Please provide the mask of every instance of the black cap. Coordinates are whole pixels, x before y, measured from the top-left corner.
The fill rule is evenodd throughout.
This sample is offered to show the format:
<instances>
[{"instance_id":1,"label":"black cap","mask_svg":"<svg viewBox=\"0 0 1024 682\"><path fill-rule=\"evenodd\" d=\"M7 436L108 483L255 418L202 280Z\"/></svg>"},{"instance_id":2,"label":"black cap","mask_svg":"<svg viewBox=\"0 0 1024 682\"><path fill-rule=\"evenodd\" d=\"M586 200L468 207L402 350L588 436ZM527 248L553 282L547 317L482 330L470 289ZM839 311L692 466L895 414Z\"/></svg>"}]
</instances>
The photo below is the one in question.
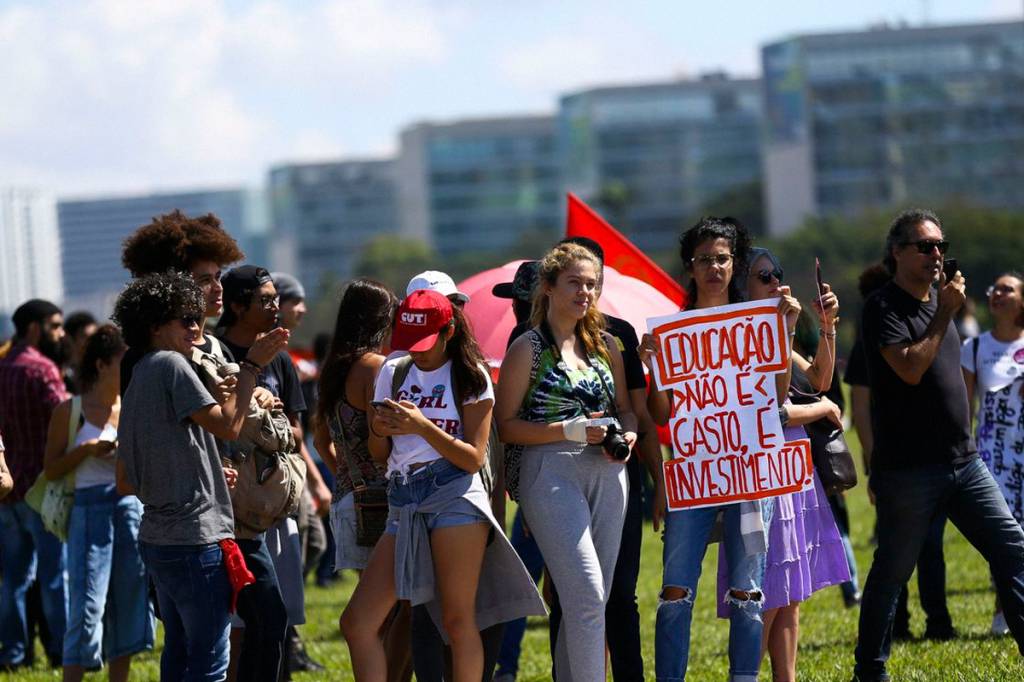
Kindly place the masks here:
<instances>
[{"instance_id":1,"label":"black cap","mask_svg":"<svg viewBox=\"0 0 1024 682\"><path fill-rule=\"evenodd\" d=\"M527 302L531 300L533 291L539 279L539 261L524 261L517 269L512 282L495 284L491 292L497 298L516 299Z\"/></svg>"},{"instance_id":2,"label":"black cap","mask_svg":"<svg viewBox=\"0 0 1024 682\"><path fill-rule=\"evenodd\" d=\"M273 281L267 269L252 265L241 265L230 270L222 276L221 283L223 290L223 300L226 307L233 303L247 304L253 292L257 290L264 284Z\"/></svg>"}]
</instances>

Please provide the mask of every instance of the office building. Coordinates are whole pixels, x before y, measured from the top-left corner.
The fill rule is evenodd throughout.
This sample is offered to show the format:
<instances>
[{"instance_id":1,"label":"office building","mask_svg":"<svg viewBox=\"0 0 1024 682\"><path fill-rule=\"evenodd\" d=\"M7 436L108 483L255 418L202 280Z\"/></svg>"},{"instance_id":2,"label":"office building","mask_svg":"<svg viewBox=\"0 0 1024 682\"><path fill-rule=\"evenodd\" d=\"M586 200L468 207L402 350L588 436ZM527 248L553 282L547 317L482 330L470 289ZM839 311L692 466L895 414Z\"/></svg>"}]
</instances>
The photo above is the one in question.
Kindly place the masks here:
<instances>
[{"instance_id":1,"label":"office building","mask_svg":"<svg viewBox=\"0 0 1024 682\"><path fill-rule=\"evenodd\" d=\"M262 192L233 189L218 191L202 191L59 201L58 211L62 248L60 253L66 294L69 306L81 307L103 317L109 314L117 295L131 275L121 266L122 241L138 228L151 222L154 217L179 209L191 217L213 212L220 219L225 230L234 237L245 254L247 262L256 263L266 262L266 213Z\"/></svg>"},{"instance_id":2,"label":"office building","mask_svg":"<svg viewBox=\"0 0 1024 682\"><path fill-rule=\"evenodd\" d=\"M274 250L278 256L273 267L294 273L304 284L309 298L316 298L322 288L352 278L366 243L379 235L400 233L393 162L389 160L364 160L327 163L281 165L270 170L269 195L272 213Z\"/></svg>"},{"instance_id":3,"label":"office building","mask_svg":"<svg viewBox=\"0 0 1024 682\"><path fill-rule=\"evenodd\" d=\"M502 252L514 246L530 235L554 238L561 228L564 212L555 134L555 119L546 115L460 121L445 124L419 123L402 131L398 169L400 219L406 233L427 237L443 258L468 252Z\"/></svg>"},{"instance_id":4,"label":"office building","mask_svg":"<svg viewBox=\"0 0 1024 682\"><path fill-rule=\"evenodd\" d=\"M720 73L693 80L672 81L643 85L595 88L562 96L558 118L560 151L566 187L592 204L643 249L673 248L682 229L717 200L744 187L756 193L760 176L759 129L762 109L758 80L728 78Z\"/></svg>"},{"instance_id":5,"label":"office building","mask_svg":"<svg viewBox=\"0 0 1024 682\"><path fill-rule=\"evenodd\" d=\"M798 36L767 45L762 50L766 126L764 164L766 211L771 232L781 235L797 227L807 216L854 213L869 207L900 207L957 199L989 207L1024 208L1024 42L1024 22L935 27L883 27L861 32Z\"/></svg>"},{"instance_id":6,"label":"office building","mask_svg":"<svg viewBox=\"0 0 1024 682\"><path fill-rule=\"evenodd\" d=\"M63 286L59 255L60 246L55 199L51 193L41 190L8 187L0 189L0 316L9 316L21 303L33 298L43 298L59 304L63 298ZM5 337L13 328L0 330Z\"/></svg>"}]
</instances>

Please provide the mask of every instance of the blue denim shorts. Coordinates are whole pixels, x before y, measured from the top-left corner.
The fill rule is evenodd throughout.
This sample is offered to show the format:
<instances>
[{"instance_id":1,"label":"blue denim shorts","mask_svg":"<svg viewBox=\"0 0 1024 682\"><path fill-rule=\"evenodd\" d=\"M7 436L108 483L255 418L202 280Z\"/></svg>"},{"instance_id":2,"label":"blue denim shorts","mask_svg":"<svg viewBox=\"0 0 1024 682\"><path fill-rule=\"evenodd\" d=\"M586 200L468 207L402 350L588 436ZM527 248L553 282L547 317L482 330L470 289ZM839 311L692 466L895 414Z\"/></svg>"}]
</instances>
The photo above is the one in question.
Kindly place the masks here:
<instances>
[{"instance_id":1,"label":"blue denim shorts","mask_svg":"<svg viewBox=\"0 0 1024 682\"><path fill-rule=\"evenodd\" d=\"M424 466L405 476L396 472L391 475L388 482L389 515L385 532L393 535L398 533L398 509L410 504L418 504L429 498L434 491L449 484L462 477L469 477L473 475L459 468L443 457ZM464 497L452 501L443 512L425 514L428 530L485 522L489 522L488 518L476 507Z\"/></svg>"},{"instance_id":2,"label":"blue denim shorts","mask_svg":"<svg viewBox=\"0 0 1024 682\"><path fill-rule=\"evenodd\" d=\"M154 642L154 619L148 596L148 577L139 552L138 533L143 506L135 496L118 496L113 485L98 485L76 490L70 518L67 548L69 606L63 654L64 665L79 665L91 670L100 668L103 661L152 649Z\"/></svg>"}]
</instances>

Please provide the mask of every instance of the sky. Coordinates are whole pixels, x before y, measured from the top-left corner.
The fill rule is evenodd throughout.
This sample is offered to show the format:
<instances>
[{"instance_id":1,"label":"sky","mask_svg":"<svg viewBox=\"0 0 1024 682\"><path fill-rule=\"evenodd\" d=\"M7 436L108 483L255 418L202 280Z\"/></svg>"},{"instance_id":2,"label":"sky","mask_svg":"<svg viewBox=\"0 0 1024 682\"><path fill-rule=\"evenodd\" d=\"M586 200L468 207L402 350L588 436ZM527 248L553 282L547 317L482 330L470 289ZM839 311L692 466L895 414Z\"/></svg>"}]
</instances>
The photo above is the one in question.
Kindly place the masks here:
<instances>
[{"instance_id":1,"label":"sky","mask_svg":"<svg viewBox=\"0 0 1024 682\"><path fill-rule=\"evenodd\" d=\"M554 112L559 94L598 85L666 80L723 69L737 77L759 74L759 45L801 33L862 29L877 23L939 24L1022 19L1024 0L865 0L827 3L821 0L643 1L635 3L576 0L503 2L436 0L158 0L0 1L0 185L45 188L64 198L262 184L271 165L294 162L376 157L395 152L399 130L417 121Z\"/></svg>"}]
</instances>

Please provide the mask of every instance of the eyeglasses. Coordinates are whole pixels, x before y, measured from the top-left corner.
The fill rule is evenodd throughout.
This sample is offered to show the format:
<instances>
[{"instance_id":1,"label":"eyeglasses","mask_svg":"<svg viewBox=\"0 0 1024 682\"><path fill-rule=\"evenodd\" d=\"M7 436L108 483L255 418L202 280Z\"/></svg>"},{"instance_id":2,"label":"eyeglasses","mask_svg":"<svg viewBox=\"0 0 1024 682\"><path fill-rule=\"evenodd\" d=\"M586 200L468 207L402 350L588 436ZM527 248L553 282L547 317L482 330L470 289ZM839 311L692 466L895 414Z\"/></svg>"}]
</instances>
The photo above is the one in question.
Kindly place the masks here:
<instances>
[{"instance_id":1,"label":"eyeglasses","mask_svg":"<svg viewBox=\"0 0 1024 682\"><path fill-rule=\"evenodd\" d=\"M274 295L272 296L268 294L266 295L261 295L259 300L263 308L268 309L274 307L279 307L280 303L280 295Z\"/></svg>"},{"instance_id":2,"label":"eyeglasses","mask_svg":"<svg viewBox=\"0 0 1024 682\"><path fill-rule=\"evenodd\" d=\"M708 268L713 264L723 268L732 262L734 256L730 253L719 253L717 254L706 254L694 257L690 259L692 267Z\"/></svg>"},{"instance_id":3,"label":"eyeglasses","mask_svg":"<svg viewBox=\"0 0 1024 682\"><path fill-rule=\"evenodd\" d=\"M994 293L1007 294L1012 294L1016 291L1014 287L1007 285L992 285L987 288L985 293L987 297L991 297Z\"/></svg>"},{"instance_id":4,"label":"eyeglasses","mask_svg":"<svg viewBox=\"0 0 1024 682\"><path fill-rule=\"evenodd\" d=\"M938 248L940 254L946 254L950 246L950 242L943 240L919 240L917 241L902 242L901 246L914 246L920 254L930 254L934 248Z\"/></svg>"},{"instance_id":5,"label":"eyeglasses","mask_svg":"<svg viewBox=\"0 0 1024 682\"><path fill-rule=\"evenodd\" d=\"M184 328L188 329L194 326L198 326L200 322L200 318L196 316L186 315L179 318L179 322Z\"/></svg>"}]
</instances>

